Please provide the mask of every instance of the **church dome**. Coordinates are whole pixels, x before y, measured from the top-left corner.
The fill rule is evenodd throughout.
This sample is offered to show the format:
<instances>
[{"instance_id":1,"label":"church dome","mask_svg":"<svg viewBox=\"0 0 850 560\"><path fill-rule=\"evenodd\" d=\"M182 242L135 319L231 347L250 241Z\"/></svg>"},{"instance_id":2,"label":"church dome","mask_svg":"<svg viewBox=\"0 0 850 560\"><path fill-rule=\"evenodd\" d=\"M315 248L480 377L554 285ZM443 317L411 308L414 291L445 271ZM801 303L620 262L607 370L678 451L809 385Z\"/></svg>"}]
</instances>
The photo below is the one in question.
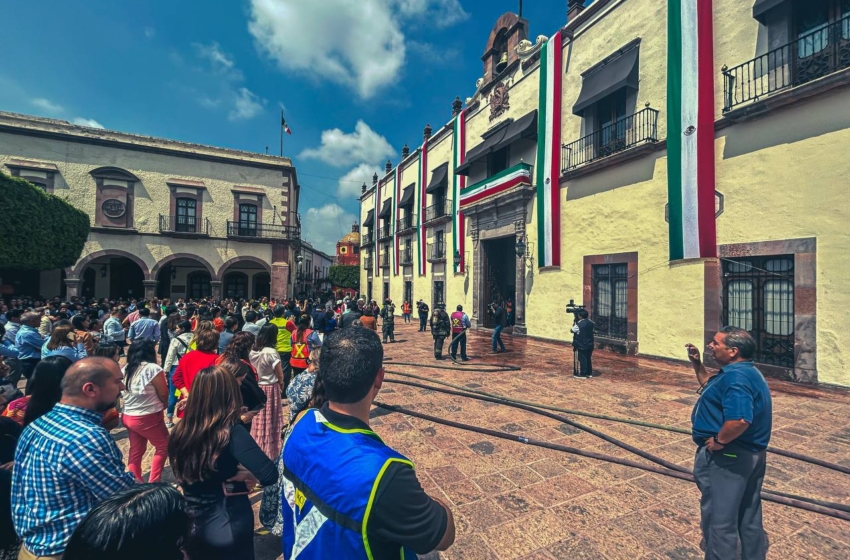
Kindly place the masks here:
<instances>
[{"instance_id":1,"label":"church dome","mask_svg":"<svg viewBox=\"0 0 850 560\"><path fill-rule=\"evenodd\" d=\"M345 235L339 242L342 243L347 243L360 244L360 233L352 231Z\"/></svg>"}]
</instances>

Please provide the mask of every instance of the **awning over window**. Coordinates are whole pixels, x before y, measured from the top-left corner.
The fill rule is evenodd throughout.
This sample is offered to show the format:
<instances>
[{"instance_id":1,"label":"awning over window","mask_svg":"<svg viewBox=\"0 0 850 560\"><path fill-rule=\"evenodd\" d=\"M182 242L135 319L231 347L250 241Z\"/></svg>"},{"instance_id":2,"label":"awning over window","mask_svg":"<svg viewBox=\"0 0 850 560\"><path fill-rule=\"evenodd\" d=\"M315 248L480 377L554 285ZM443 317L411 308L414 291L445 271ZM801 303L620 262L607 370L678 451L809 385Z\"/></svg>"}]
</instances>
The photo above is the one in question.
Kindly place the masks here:
<instances>
[{"instance_id":1,"label":"awning over window","mask_svg":"<svg viewBox=\"0 0 850 560\"><path fill-rule=\"evenodd\" d=\"M756 1L753 7L753 17L758 20L763 22L766 13L774 8L779 6L787 0L756 0Z\"/></svg>"},{"instance_id":2,"label":"awning over window","mask_svg":"<svg viewBox=\"0 0 850 560\"><path fill-rule=\"evenodd\" d=\"M488 154L499 150L513 143L521 138L534 138L537 133L537 110L533 110L517 120L504 122L503 125L487 132L484 136L484 141L467 153L465 163L455 170L455 174L468 175L471 165L485 158Z\"/></svg>"},{"instance_id":3,"label":"awning over window","mask_svg":"<svg viewBox=\"0 0 850 560\"><path fill-rule=\"evenodd\" d=\"M431 180L426 188L426 193L431 193L443 189L443 190L447 189L448 184L447 180L448 162L447 162L434 169Z\"/></svg>"},{"instance_id":4,"label":"awning over window","mask_svg":"<svg viewBox=\"0 0 850 560\"><path fill-rule=\"evenodd\" d=\"M640 48L634 47L610 60L589 71L583 77L583 82L580 95L573 109L573 114L580 115L590 106L624 87L638 90L639 70L638 58Z\"/></svg>"},{"instance_id":5,"label":"awning over window","mask_svg":"<svg viewBox=\"0 0 850 560\"><path fill-rule=\"evenodd\" d=\"M384 202L378 217L381 218L389 218L391 211L392 199L388 199L384 201Z\"/></svg>"},{"instance_id":6,"label":"awning over window","mask_svg":"<svg viewBox=\"0 0 850 560\"><path fill-rule=\"evenodd\" d=\"M363 223L363 227L372 227L374 222L374 210L370 210L367 212L367 216L365 219Z\"/></svg>"},{"instance_id":7,"label":"awning over window","mask_svg":"<svg viewBox=\"0 0 850 560\"><path fill-rule=\"evenodd\" d=\"M409 204L413 204L413 199L415 184L411 184L404 189L400 200L398 204L399 207L403 207Z\"/></svg>"}]
</instances>

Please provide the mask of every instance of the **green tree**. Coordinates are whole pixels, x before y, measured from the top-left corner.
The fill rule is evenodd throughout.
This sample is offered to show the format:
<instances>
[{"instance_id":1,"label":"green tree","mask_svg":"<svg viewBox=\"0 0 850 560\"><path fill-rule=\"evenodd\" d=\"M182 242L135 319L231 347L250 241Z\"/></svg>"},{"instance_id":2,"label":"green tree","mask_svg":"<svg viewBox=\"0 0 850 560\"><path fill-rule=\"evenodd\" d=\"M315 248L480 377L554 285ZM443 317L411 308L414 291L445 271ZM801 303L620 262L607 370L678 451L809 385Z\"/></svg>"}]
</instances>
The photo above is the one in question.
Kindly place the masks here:
<instances>
[{"instance_id":1,"label":"green tree","mask_svg":"<svg viewBox=\"0 0 850 560\"><path fill-rule=\"evenodd\" d=\"M44 192L27 181L0 173L0 206L3 210L3 218L0 223L0 268L39 270L62 268L73 265L80 257L89 232L90 224L88 215L61 198Z\"/></svg>"},{"instance_id":2,"label":"green tree","mask_svg":"<svg viewBox=\"0 0 850 560\"><path fill-rule=\"evenodd\" d=\"M355 265L336 265L329 268L329 276L331 283L335 286L346 288L359 288L359 266Z\"/></svg>"}]
</instances>

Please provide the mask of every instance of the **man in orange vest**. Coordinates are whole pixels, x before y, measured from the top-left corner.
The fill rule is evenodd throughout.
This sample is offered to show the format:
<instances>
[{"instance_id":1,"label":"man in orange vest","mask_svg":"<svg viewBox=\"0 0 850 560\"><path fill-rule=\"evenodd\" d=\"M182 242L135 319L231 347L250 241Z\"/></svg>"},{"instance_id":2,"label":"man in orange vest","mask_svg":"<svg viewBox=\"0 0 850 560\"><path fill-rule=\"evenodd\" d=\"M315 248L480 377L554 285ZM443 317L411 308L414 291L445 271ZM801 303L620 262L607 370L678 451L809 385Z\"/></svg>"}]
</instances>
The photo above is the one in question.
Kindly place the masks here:
<instances>
[{"instance_id":1,"label":"man in orange vest","mask_svg":"<svg viewBox=\"0 0 850 560\"><path fill-rule=\"evenodd\" d=\"M460 347L461 358L463 362L469 360L466 350L466 330L471 328L471 323L466 313L464 313L462 305L458 305L455 312L451 315L450 319L451 323L452 341L450 345L450 354L453 361L457 361L457 351L459 345Z\"/></svg>"},{"instance_id":2,"label":"man in orange vest","mask_svg":"<svg viewBox=\"0 0 850 560\"><path fill-rule=\"evenodd\" d=\"M402 306L402 311L403 315L404 323L411 323L411 313L412 309L409 301L405 300Z\"/></svg>"}]
</instances>

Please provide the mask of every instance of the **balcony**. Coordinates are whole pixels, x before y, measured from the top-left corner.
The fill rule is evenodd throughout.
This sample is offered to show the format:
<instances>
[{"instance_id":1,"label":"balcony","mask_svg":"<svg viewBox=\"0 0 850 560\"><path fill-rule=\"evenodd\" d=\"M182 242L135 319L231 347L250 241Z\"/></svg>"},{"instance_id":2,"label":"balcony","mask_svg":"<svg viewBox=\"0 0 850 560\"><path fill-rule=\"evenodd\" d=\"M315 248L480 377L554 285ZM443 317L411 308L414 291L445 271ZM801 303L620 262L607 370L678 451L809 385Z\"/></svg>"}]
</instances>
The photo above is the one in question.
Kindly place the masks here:
<instances>
[{"instance_id":1,"label":"balcony","mask_svg":"<svg viewBox=\"0 0 850 560\"><path fill-rule=\"evenodd\" d=\"M360 243L361 247L364 246L370 245L375 242L373 234L371 231L369 233L365 233L361 235L361 241Z\"/></svg>"},{"instance_id":2,"label":"balcony","mask_svg":"<svg viewBox=\"0 0 850 560\"><path fill-rule=\"evenodd\" d=\"M850 67L850 15L831 24L802 36L794 41L732 68L723 67L724 97L724 115L740 107L743 113L751 114L768 109L767 104L744 111L742 105L755 103L774 96L779 99L771 106L779 106L797 99L850 82L850 77L845 73L834 80L826 80L803 89L812 91L799 91L797 95L792 95L790 90ZM788 96L779 96L775 94L788 90Z\"/></svg>"},{"instance_id":3,"label":"balcony","mask_svg":"<svg viewBox=\"0 0 850 560\"><path fill-rule=\"evenodd\" d=\"M238 238L246 240L296 240L300 239L300 228L294 226L274 225L246 222L239 222L227 221L227 236L231 238Z\"/></svg>"},{"instance_id":4,"label":"balcony","mask_svg":"<svg viewBox=\"0 0 850 560\"><path fill-rule=\"evenodd\" d=\"M577 176L575 170L616 154L630 150L642 145L658 143L657 123L659 111L648 107L632 115L625 116L593 133L571 143L562 146L562 163L561 167L562 175ZM638 156L641 152L635 152L634 157Z\"/></svg>"},{"instance_id":5,"label":"balcony","mask_svg":"<svg viewBox=\"0 0 850 560\"><path fill-rule=\"evenodd\" d=\"M401 254L400 261L400 265L413 265L413 254L412 247L405 247Z\"/></svg>"},{"instance_id":6,"label":"balcony","mask_svg":"<svg viewBox=\"0 0 850 560\"><path fill-rule=\"evenodd\" d=\"M396 232L400 234L405 233L414 232L418 225L416 218L416 215L408 215L401 218L397 221L396 228Z\"/></svg>"},{"instance_id":7,"label":"balcony","mask_svg":"<svg viewBox=\"0 0 850 560\"><path fill-rule=\"evenodd\" d=\"M423 224L429 225L444 221L451 221L451 200L441 200L430 206L425 209L425 217Z\"/></svg>"},{"instance_id":8,"label":"balcony","mask_svg":"<svg viewBox=\"0 0 850 560\"><path fill-rule=\"evenodd\" d=\"M193 216L171 216L159 215L159 232L162 234L178 234L201 235L209 235L209 220L205 219L200 220Z\"/></svg>"},{"instance_id":9,"label":"balcony","mask_svg":"<svg viewBox=\"0 0 850 560\"><path fill-rule=\"evenodd\" d=\"M384 227L380 228L378 232L378 239L383 240L391 238L393 234L389 222Z\"/></svg>"},{"instance_id":10,"label":"balcony","mask_svg":"<svg viewBox=\"0 0 850 560\"><path fill-rule=\"evenodd\" d=\"M368 256L363 259L363 266L365 270L370 271L374 269L374 261L372 257Z\"/></svg>"},{"instance_id":11,"label":"balcony","mask_svg":"<svg viewBox=\"0 0 850 560\"><path fill-rule=\"evenodd\" d=\"M381 268L388 269L390 266L390 257L389 253L385 253L387 254L382 254L380 257L380 263L379 263Z\"/></svg>"},{"instance_id":12,"label":"balcony","mask_svg":"<svg viewBox=\"0 0 850 560\"><path fill-rule=\"evenodd\" d=\"M444 242L440 242L438 243L428 244L428 261L433 263L434 262L444 262L446 259L446 251Z\"/></svg>"}]
</instances>

